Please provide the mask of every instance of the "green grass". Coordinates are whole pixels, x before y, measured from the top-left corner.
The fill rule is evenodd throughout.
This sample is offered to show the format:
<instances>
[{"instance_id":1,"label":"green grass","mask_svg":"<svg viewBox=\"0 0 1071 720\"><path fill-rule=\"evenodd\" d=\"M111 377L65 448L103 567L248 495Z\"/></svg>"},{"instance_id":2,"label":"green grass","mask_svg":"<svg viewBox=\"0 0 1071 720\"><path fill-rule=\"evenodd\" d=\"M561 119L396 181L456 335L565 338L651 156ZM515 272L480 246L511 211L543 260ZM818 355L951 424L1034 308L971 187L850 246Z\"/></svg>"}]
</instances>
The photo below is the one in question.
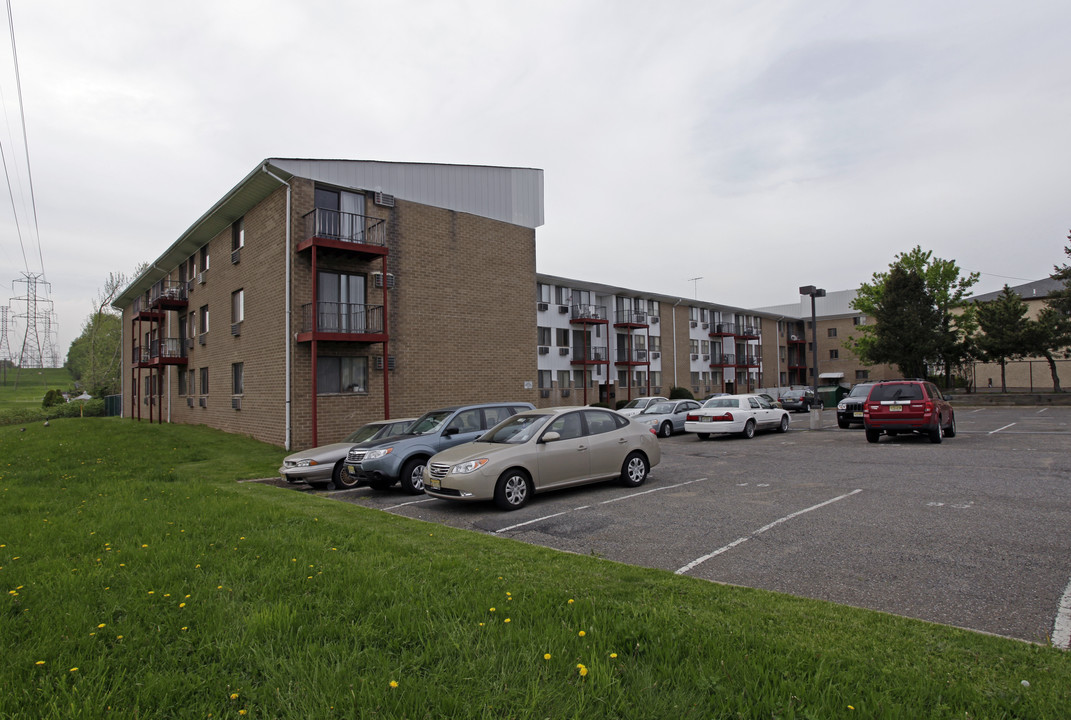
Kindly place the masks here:
<instances>
[{"instance_id":1,"label":"green grass","mask_svg":"<svg viewBox=\"0 0 1071 720\"><path fill-rule=\"evenodd\" d=\"M415 521L318 496L234 480L274 475L283 450L192 425L152 425L113 418L74 418L25 428L0 427L0 646L0 718L848 718L1061 718L1071 709L1071 657L1053 649L885 615L756 590L729 587Z\"/></svg>"},{"instance_id":2,"label":"green grass","mask_svg":"<svg viewBox=\"0 0 1071 720\"><path fill-rule=\"evenodd\" d=\"M0 411L26 409L40 409L45 394L49 389L70 390L74 389L74 380L66 368L32 369L0 368Z\"/></svg>"}]
</instances>

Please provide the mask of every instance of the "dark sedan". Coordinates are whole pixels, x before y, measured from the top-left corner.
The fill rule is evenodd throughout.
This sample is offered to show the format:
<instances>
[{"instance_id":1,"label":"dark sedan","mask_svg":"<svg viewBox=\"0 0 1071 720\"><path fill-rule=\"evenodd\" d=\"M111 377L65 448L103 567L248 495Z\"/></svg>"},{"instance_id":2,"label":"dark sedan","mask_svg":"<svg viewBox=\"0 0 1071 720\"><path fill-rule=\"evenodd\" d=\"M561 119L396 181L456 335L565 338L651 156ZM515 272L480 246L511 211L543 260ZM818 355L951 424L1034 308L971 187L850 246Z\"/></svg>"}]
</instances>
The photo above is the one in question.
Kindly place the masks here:
<instances>
[{"instance_id":1,"label":"dark sedan","mask_svg":"<svg viewBox=\"0 0 1071 720\"><path fill-rule=\"evenodd\" d=\"M780 402L783 409L795 412L804 412L809 410L813 407L821 409L822 405L821 400L816 397L813 389L802 389L798 390L790 390L781 395Z\"/></svg>"}]
</instances>

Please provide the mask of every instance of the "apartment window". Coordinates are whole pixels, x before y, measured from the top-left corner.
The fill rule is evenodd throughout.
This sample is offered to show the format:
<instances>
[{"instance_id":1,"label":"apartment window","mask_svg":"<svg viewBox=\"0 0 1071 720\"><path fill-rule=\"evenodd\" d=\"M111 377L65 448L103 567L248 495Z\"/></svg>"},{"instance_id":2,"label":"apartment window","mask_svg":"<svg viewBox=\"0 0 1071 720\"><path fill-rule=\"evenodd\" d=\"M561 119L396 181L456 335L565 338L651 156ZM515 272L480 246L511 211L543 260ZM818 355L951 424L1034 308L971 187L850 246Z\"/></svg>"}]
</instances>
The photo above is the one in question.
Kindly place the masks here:
<instances>
[{"instance_id":1,"label":"apartment window","mask_svg":"<svg viewBox=\"0 0 1071 720\"><path fill-rule=\"evenodd\" d=\"M661 387L661 371L651 371L650 375L652 387Z\"/></svg>"},{"instance_id":2,"label":"apartment window","mask_svg":"<svg viewBox=\"0 0 1071 720\"><path fill-rule=\"evenodd\" d=\"M862 325L867 325L866 320L867 320L866 316L857 316L853 318L853 325L857 326Z\"/></svg>"},{"instance_id":3,"label":"apartment window","mask_svg":"<svg viewBox=\"0 0 1071 720\"><path fill-rule=\"evenodd\" d=\"M541 389L548 389L552 387L552 372L549 370L540 370L538 373L538 387Z\"/></svg>"},{"instance_id":4,"label":"apartment window","mask_svg":"<svg viewBox=\"0 0 1071 720\"><path fill-rule=\"evenodd\" d=\"M539 326L537 329L537 344L541 346L549 346L551 343L551 328Z\"/></svg>"},{"instance_id":5,"label":"apartment window","mask_svg":"<svg viewBox=\"0 0 1071 720\"><path fill-rule=\"evenodd\" d=\"M839 350L837 349L830 349L829 352L829 358L832 359L838 359L839 357Z\"/></svg>"},{"instance_id":6,"label":"apartment window","mask_svg":"<svg viewBox=\"0 0 1071 720\"><path fill-rule=\"evenodd\" d=\"M366 392L368 385L368 357L318 357L317 362L317 394L350 393L361 393Z\"/></svg>"},{"instance_id":7,"label":"apartment window","mask_svg":"<svg viewBox=\"0 0 1071 720\"><path fill-rule=\"evenodd\" d=\"M209 392L209 368L205 367L200 368L200 395L207 395Z\"/></svg>"},{"instance_id":8,"label":"apartment window","mask_svg":"<svg viewBox=\"0 0 1071 720\"><path fill-rule=\"evenodd\" d=\"M232 225L232 251L238 250L244 247L244 218L241 218Z\"/></svg>"},{"instance_id":9,"label":"apartment window","mask_svg":"<svg viewBox=\"0 0 1071 720\"><path fill-rule=\"evenodd\" d=\"M542 283L537 283L537 302L550 303L550 286Z\"/></svg>"},{"instance_id":10,"label":"apartment window","mask_svg":"<svg viewBox=\"0 0 1071 720\"><path fill-rule=\"evenodd\" d=\"M187 263L188 269L188 277L192 280L196 275L196 255L191 255L188 259Z\"/></svg>"},{"instance_id":11,"label":"apartment window","mask_svg":"<svg viewBox=\"0 0 1071 720\"><path fill-rule=\"evenodd\" d=\"M699 350L699 341L696 339L692 339L689 341L690 345L690 354L698 354Z\"/></svg>"},{"instance_id":12,"label":"apartment window","mask_svg":"<svg viewBox=\"0 0 1071 720\"><path fill-rule=\"evenodd\" d=\"M700 378L699 372L690 372L690 380L691 384L694 388L698 388L699 384L699 376Z\"/></svg>"},{"instance_id":13,"label":"apartment window","mask_svg":"<svg viewBox=\"0 0 1071 720\"><path fill-rule=\"evenodd\" d=\"M180 371L178 374L178 395L184 396L188 394L187 389L187 376L185 372Z\"/></svg>"},{"instance_id":14,"label":"apartment window","mask_svg":"<svg viewBox=\"0 0 1071 720\"><path fill-rule=\"evenodd\" d=\"M570 301L568 288L557 286L555 289L555 302L560 305L568 305Z\"/></svg>"},{"instance_id":15,"label":"apartment window","mask_svg":"<svg viewBox=\"0 0 1071 720\"><path fill-rule=\"evenodd\" d=\"M199 325L201 334L209 333L209 309L207 304L200 307L199 314Z\"/></svg>"},{"instance_id":16,"label":"apartment window","mask_svg":"<svg viewBox=\"0 0 1071 720\"><path fill-rule=\"evenodd\" d=\"M566 328L559 328L555 330L556 338L556 344L560 347L569 347L570 344L569 339L569 330Z\"/></svg>"},{"instance_id":17,"label":"apartment window","mask_svg":"<svg viewBox=\"0 0 1071 720\"><path fill-rule=\"evenodd\" d=\"M705 355L710 353L710 341L704 340L700 342L701 349L701 353Z\"/></svg>"},{"instance_id":18,"label":"apartment window","mask_svg":"<svg viewBox=\"0 0 1071 720\"><path fill-rule=\"evenodd\" d=\"M659 316L659 301L655 300L647 300L647 310L648 314L655 317Z\"/></svg>"},{"instance_id":19,"label":"apartment window","mask_svg":"<svg viewBox=\"0 0 1071 720\"><path fill-rule=\"evenodd\" d=\"M855 376L856 380L867 380L869 377L869 370L855 370Z\"/></svg>"},{"instance_id":20,"label":"apartment window","mask_svg":"<svg viewBox=\"0 0 1071 720\"><path fill-rule=\"evenodd\" d=\"M581 370L573 370L573 386L579 388L583 388L586 382L585 371Z\"/></svg>"},{"instance_id":21,"label":"apartment window","mask_svg":"<svg viewBox=\"0 0 1071 720\"><path fill-rule=\"evenodd\" d=\"M200 248L199 254L200 258L200 266L202 272L209 270L209 246L206 244Z\"/></svg>"},{"instance_id":22,"label":"apartment window","mask_svg":"<svg viewBox=\"0 0 1071 720\"><path fill-rule=\"evenodd\" d=\"M232 394L236 395L240 395L244 393L244 383L243 379L244 373L244 363L232 363Z\"/></svg>"},{"instance_id":23,"label":"apartment window","mask_svg":"<svg viewBox=\"0 0 1071 720\"><path fill-rule=\"evenodd\" d=\"M837 328L833 327L831 327L827 329L827 337L832 338L838 337L837 336Z\"/></svg>"},{"instance_id":24,"label":"apartment window","mask_svg":"<svg viewBox=\"0 0 1071 720\"><path fill-rule=\"evenodd\" d=\"M558 373L558 386L561 388L568 388L571 386L570 379L570 371L566 370L559 370Z\"/></svg>"},{"instance_id":25,"label":"apartment window","mask_svg":"<svg viewBox=\"0 0 1071 720\"><path fill-rule=\"evenodd\" d=\"M646 377L646 373L642 371L637 371L635 375L634 386L642 388L647 386L647 382Z\"/></svg>"},{"instance_id":26,"label":"apartment window","mask_svg":"<svg viewBox=\"0 0 1071 720\"><path fill-rule=\"evenodd\" d=\"M699 318L699 308L695 306L689 306L689 319L694 322L698 322Z\"/></svg>"},{"instance_id":27,"label":"apartment window","mask_svg":"<svg viewBox=\"0 0 1071 720\"><path fill-rule=\"evenodd\" d=\"M660 336L655 335L650 337L650 351L660 351L661 347Z\"/></svg>"},{"instance_id":28,"label":"apartment window","mask_svg":"<svg viewBox=\"0 0 1071 720\"><path fill-rule=\"evenodd\" d=\"M232 293L232 299L231 306L232 316L231 320L234 324L243 322L244 316L244 289L240 289Z\"/></svg>"},{"instance_id":29,"label":"apartment window","mask_svg":"<svg viewBox=\"0 0 1071 720\"><path fill-rule=\"evenodd\" d=\"M190 369L187 376L187 384L188 394L192 395L196 393L196 370Z\"/></svg>"},{"instance_id":30,"label":"apartment window","mask_svg":"<svg viewBox=\"0 0 1071 720\"><path fill-rule=\"evenodd\" d=\"M618 385L621 387L626 387L628 384L628 370L617 370L618 378Z\"/></svg>"},{"instance_id":31,"label":"apartment window","mask_svg":"<svg viewBox=\"0 0 1071 720\"><path fill-rule=\"evenodd\" d=\"M193 338L197 335L196 313L190 311L188 318L187 328L188 338Z\"/></svg>"},{"instance_id":32,"label":"apartment window","mask_svg":"<svg viewBox=\"0 0 1071 720\"><path fill-rule=\"evenodd\" d=\"M365 299L366 295L366 279L364 275L319 271L317 279L317 329L321 331L334 332L363 331L366 327Z\"/></svg>"}]
</instances>

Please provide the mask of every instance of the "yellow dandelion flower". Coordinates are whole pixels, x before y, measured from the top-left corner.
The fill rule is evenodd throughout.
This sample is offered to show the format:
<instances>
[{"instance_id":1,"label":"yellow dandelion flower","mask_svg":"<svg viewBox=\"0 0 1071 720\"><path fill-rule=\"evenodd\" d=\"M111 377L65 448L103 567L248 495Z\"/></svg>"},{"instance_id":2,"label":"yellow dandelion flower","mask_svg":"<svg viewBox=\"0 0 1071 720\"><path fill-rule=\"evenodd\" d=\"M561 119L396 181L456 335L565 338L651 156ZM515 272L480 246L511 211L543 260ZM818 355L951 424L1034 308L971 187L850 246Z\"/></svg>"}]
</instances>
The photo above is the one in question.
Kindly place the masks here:
<instances>
[{"instance_id":1,"label":"yellow dandelion flower","mask_svg":"<svg viewBox=\"0 0 1071 720\"><path fill-rule=\"evenodd\" d=\"M124 636L122 635L117 635L117 640L122 640Z\"/></svg>"},{"instance_id":2,"label":"yellow dandelion flower","mask_svg":"<svg viewBox=\"0 0 1071 720\"><path fill-rule=\"evenodd\" d=\"M568 601L568 604L574 604L574 601L571 597Z\"/></svg>"},{"instance_id":3,"label":"yellow dandelion flower","mask_svg":"<svg viewBox=\"0 0 1071 720\"><path fill-rule=\"evenodd\" d=\"M510 618L506 618L504 621L505 623L509 623L511 622Z\"/></svg>"},{"instance_id":4,"label":"yellow dandelion flower","mask_svg":"<svg viewBox=\"0 0 1071 720\"><path fill-rule=\"evenodd\" d=\"M245 709L241 709L238 711L239 715L243 716L247 714L247 710Z\"/></svg>"},{"instance_id":5,"label":"yellow dandelion flower","mask_svg":"<svg viewBox=\"0 0 1071 720\"><path fill-rule=\"evenodd\" d=\"M552 656L550 653L547 653L543 656L545 660L550 660Z\"/></svg>"},{"instance_id":6,"label":"yellow dandelion flower","mask_svg":"<svg viewBox=\"0 0 1071 720\"><path fill-rule=\"evenodd\" d=\"M40 660L35 662L36 665L39 666L46 664L46 661Z\"/></svg>"},{"instance_id":7,"label":"yellow dandelion flower","mask_svg":"<svg viewBox=\"0 0 1071 720\"><path fill-rule=\"evenodd\" d=\"M587 668L582 666L579 671L579 673L581 677L585 677L588 673L588 669Z\"/></svg>"},{"instance_id":8,"label":"yellow dandelion flower","mask_svg":"<svg viewBox=\"0 0 1071 720\"><path fill-rule=\"evenodd\" d=\"M587 633L583 630L580 630L578 634L580 637L584 637L586 634Z\"/></svg>"},{"instance_id":9,"label":"yellow dandelion flower","mask_svg":"<svg viewBox=\"0 0 1071 720\"><path fill-rule=\"evenodd\" d=\"M495 612L495 607L492 607L488 610L491 612Z\"/></svg>"},{"instance_id":10,"label":"yellow dandelion flower","mask_svg":"<svg viewBox=\"0 0 1071 720\"><path fill-rule=\"evenodd\" d=\"M102 629L107 626L106 625L105 623L101 623L97 626L98 629Z\"/></svg>"},{"instance_id":11,"label":"yellow dandelion flower","mask_svg":"<svg viewBox=\"0 0 1071 720\"><path fill-rule=\"evenodd\" d=\"M187 631L189 627L185 626L180 629L183 631Z\"/></svg>"},{"instance_id":12,"label":"yellow dandelion flower","mask_svg":"<svg viewBox=\"0 0 1071 720\"><path fill-rule=\"evenodd\" d=\"M610 656L611 659L616 659L617 657L617 653L611 653Z\"/></svg>"},{"instance_id":13,"label":"yellow dandelion flower","mask_svg":"<svg viewBox=\"0 0 1071 720\"><path fill-rule=\"evenodd\" d=\"M390 688L396 688L400 685L397 681L392 679L389 683Z\"/></svg>"},{"instance_id":14,"label":"yellow dandelion flower","mask_svg":"<svg viewBox=\"0 0 1071 720\"><path fill-rule=\"evenodd\" d=\"M186 603L184 602L179 604L179 608L184 608L186 605Z\"/></svg>"},{"instance_id":15,"label":"yellow dandelion flower","mask_svg":"<svg viewBox=\"0 0 1071 720\"><path fill-rule=\"evenodd\" d=\"M77 667L73 667L71 668L70 668L69 672L74 672L78 671L79 668Z\"/></svg>"},{"instance_id":16,"label":"yellow dandelion flower","mask_svg":"<svg viewBox=\"0 0 1071 720\"><path fill-rule=\"evenodd\" d=\"M231 701L232 700L234 700L238 699L239 695L238 693L232 693L230 696Z\"/></svg>"},{"instance_id":17,"label":"yellow dandelion flower","mask_svg":"<svg viewBox=\"0 0 1071 720\"><path fill-rule=\"evenodd\" d=\"M479 624L480 628L481 627L485 626L485 623L481 622Z\"/></svg>"}]
</instances>

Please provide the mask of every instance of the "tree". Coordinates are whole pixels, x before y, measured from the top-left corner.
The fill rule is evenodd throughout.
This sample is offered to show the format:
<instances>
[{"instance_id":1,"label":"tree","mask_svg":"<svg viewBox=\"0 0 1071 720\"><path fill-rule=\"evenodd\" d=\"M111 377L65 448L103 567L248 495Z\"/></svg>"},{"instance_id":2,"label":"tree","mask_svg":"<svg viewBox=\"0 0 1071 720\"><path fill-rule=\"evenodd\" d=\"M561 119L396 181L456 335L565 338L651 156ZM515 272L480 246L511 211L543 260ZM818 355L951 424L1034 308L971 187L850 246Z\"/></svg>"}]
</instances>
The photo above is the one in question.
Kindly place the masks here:
<instances>
[{"instance_id":1,"label":"tree","mask_svg":"<svg viewBox=\"0 0 1071 720\"><path fill-rule=\"evenodd\" d=\"M1001 391L1006 393L1006 365L1009 360L1030 355L1030 340L1027 319L1027 306L1009 286L1005 285L1001 293L995 300L977 304L977 319L982 333L976 341L982 357L991 362L999 362L1001 369Z\"/></svg>"},{"instance_id":2,"label":"tree","mask_svg":"<svg viewBox=\"0 0 1071 720\"><path fill-rule=\"evenodd\" d=\"M923 251L919 245L910 251L897 255L887 272L873 274L871 282L862 284L852 305L854 309L874 318L878 318L878 308L883 306L888 282L893 271L897 268L919 275L936 312L936 319L932 327L920 327L919 331L928 337L919 338L919 346L932 347L932 354L925 359L943 366L946 387L951 387L952 369L962 366L972 355L972 338L977 327L973 307L965 301L972 287L978 282L979 274L975 272L963 277L955 261L933 257L932 251ZM862 335L850 342L849 347L867 364L883 361L873 359L872 345L878 341L883 331L880 322L860 326Z\"/></svg>"},{"instance_id":3,"label":"tree","mask_svg":"<svg viewBox=\"0 0 1071 720\"><path fill-rule=\"evenodd\" d=\"M894 265L884 279L879 301L867 311L875 320L874 328L878 330L867 335L868 341L861 350L860 358L868 364L885 363L896 365L904 377L925 378L928 363L937 357L939 345L937 329L940 323L940 316L933 299L927 290L925 280L917 271Z\"/></svg>"},{"instance_id":4,"label":"tree","mask_svg":"<svg viewBox=\"0 0 1071 720\"><path fill-rule=\"evenodd\" d=\"M75 379L81 381L83 387L93 395L99 396L118 392L120 385L121 345L121 320L109 305L128 282L125 274L111 272L97 297L95 312L86 321L82 333L72 344L68 352L67 365Z\"/></svg>"},{"instance_id":5,"label":"tree","mask_svg":"<svg viewBox=\"0 0 1071 720\"><path fill-rule=\"evenodd\" d=\"M1024 334L1026 348L1025 355L1035 355L1044 357L1048 363L1053 383L1054 392L1062 392L1055 359L1058 354L1066 358L1069 354L1068 349L1071 344L1071 319L1064 313L1050 306L1042 308L1037 319L1027 321Z\"/></svg>"}]
</instances>

